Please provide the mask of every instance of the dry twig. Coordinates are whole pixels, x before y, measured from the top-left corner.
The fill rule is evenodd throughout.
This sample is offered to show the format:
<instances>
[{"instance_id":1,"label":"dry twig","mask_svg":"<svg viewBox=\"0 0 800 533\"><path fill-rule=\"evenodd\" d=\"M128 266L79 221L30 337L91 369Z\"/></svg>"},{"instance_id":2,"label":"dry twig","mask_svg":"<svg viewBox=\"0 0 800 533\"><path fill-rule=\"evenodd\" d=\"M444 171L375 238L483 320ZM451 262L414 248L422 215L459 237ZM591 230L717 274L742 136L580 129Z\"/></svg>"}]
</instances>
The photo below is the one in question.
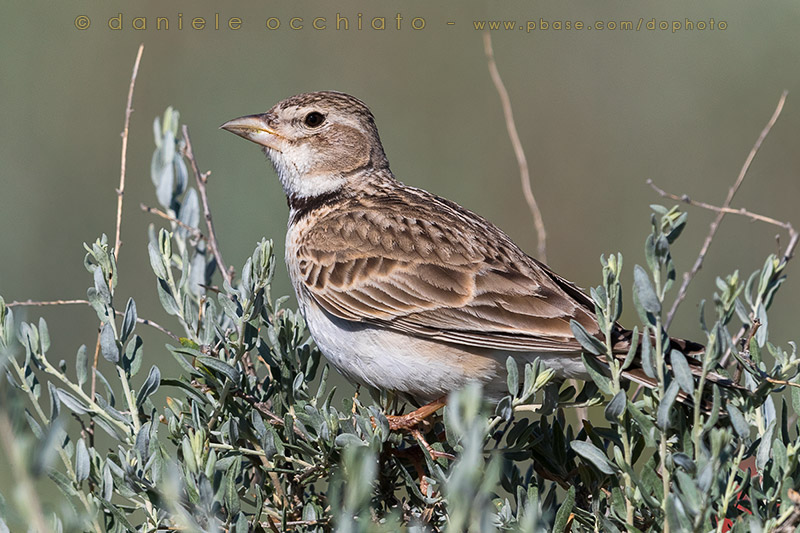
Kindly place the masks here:
<instances>
[{"instance_id":1,"label":"dry twig","mask_svg":"<svg viewBox=\"0 0 800 533\"><path fill-rule=\"evenodd\" d=\"M184 151L184 155L189 161L196 180L197 187L201 197L204 215L208 230L208 236L207 241L223 278L228 284L232 284L232 277L221 257L213 225L212 218L209 206L206 186L208 177L210 172L200 173L193 151L188 129L187 125L182 125L182 133L185 144Z\"/></svg>"},{"instance_id":2,"label":"dry twig","mask_svg":"<svg viewBox=\"0 0 800 533\"><path fill-rule=\"evenodd\" d=\"M491 77L501 100L507 129L517 160L520 172L521 183L524 196L533 217L537 234L537 251L538 259L547 263L546 248L546 233L542 215L532 190L530 180L528 163L515 125L510 99L499 72L495 61L490 34L487 30L484 34L484 48Z\"/></svg>"},{"instance_id":3,"label":"dry twig","mask_svg":"<svg viewBox=\"0 0 800 533\"><path fill-rule=\"evenodd\" d=\"M683 195L679 196L665 191L656 185L653 181L648 179L647 182L660 196L683 202L693 206L702 208L714 211L720 214L732 214L744 216L754 221L758 221L777 226L787 231L789 235L789 242L783 254L782 260L782 264L787 263L792 257L798 241L798 233L790 222L780 221L771 217L752 212L744 208L735 208L715 206L707 203L690 199L688 195Z\"/></svg>"},{"instance_id":4,"label":"dry twig","mask_svg":"<svg viewBox=\"0 0 800 533\"><path fill-rule=\"evenodd\" d=\"M207 242L206 236L197 228L188 225L176 218L156 208L150 207L143 203L140 203L140 209L145 212L155 215L174 223L182 228L186 229L191 234L194 239L199 239Z\"/></svg>"},{"instance_id":5,"label":"dry twig","mask_svg":"<svg viewBox=\"0 0 800 533\"><path fill-rule=\"evenodd\" d=\"M91 305L88 300L79 299L63 300L41 301L29 300L22 301L14 301L6 304L7 307L26 306L33 306L37 307L48 306L73 305L74 304ZM175 340L179 340L178 336L157 323L151 320L140 317L137 317L137 323L149 326L154 328L169 336ZM124 312L115 309L116 316L124 316Z\"/></svg>"},{"instance_id":6,"label":"dry twig","mask_svg":"<svg viewBox=\"0 0 800 533\"><path fill-rule=\"evenodd\" d=\"M121 242L120 237L124 190L125 186L126 168L127 150L129 131L130 117L133 111L132 106L133 93L141 59L143 53L144 45L140 44L134 65L130 81L125 114L124 128L122 134L122 141L119 186L117 190L117 206L114 257L117 261Z\"/></svg>"},{"instance_id":7,"label":"dry twig","mask_svg":"<svg viewBox=\"0 0 800 533\"><path fill-rule=\"evenodd\" d=\"M667 316L664 327L668 328L672 321L679 306L686 297L688 286L701 268L708 250L722 220L730 206L734 196L740 187L751 165L763 142L780 116L788 93L784 91L772 116L760 134L745 161L734 184L730 188L723 204L719 209L716 217L710 225L708 233L697 258L691 270L684 274L682 283L679 289L678 294Z\"/></svg>"}]
</instances>

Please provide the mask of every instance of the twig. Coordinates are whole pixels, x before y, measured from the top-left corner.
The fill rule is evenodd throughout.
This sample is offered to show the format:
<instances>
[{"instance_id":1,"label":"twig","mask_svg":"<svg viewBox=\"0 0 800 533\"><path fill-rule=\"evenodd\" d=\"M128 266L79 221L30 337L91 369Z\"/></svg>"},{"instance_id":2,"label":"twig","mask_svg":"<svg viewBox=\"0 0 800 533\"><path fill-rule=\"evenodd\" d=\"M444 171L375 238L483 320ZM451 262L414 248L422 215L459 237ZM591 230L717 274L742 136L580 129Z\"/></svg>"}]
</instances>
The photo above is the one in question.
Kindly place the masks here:
<instances>
[{"instance_id":1,"label":"twig","mask_svg":"<svg viewBox=\"0 0 800 533\"><path fill-rule=\"evenodd\" d=\"M98 328L96 343L93 359L91 378L90 398L94 400L96 396L97 366L99 361L99 356L101 345L101 336L102 328ZM95 424L94 417L90 417L90 427L91 429L89 441L90 445L94 448L95 442L94 433Z\"/></svg>"},{"instance_id":2,"label":"twig","mask_svg":"<svg viewBox=\"0 0 800 533\"><path fill-rule=\"evenodd\" d=\"M273 425L282 426L286 425L284 419L274 414L269 408L266 403L258 401L255 397L240 390L234 391L234 395L242 399L255 409L262 415L266 417L268 422ZM293 426L293 430L295 434L305 439L306 437L295 424Z\"/></svg>"},{"instance_id":3,"label":"twig","mask_svg":"<svg viewBox=\"0 0 800 533\"><path fill-rule=\"evenodd\" d=\"M780 221L771 217L754 213L744 208L719 207L703 202L692 200L686 195L679 196L665 191L658 187L652 180L648 179L647 182L660 196L669 198L686 203L690 205L714 211L723 214L731 214L744 216L754 221L758 221L777 226L787 231L790 238L782 257L781 264L785 265L793 257L798 241L798 233L790 222Z\"/></svg>"},{"instance_id":4,"label":"twig","mask_svg":"<svg viewBox=\"0 0 800 533\"><path fill-rule=\"evenodd\" d=\"M144 47L143 43L139 46L130 81L125 114L124 128L122 134L122 141L119 186L117 190L117 206L114 255L118 262L121 243L120 237L123 200L125 184L127 151L129 132L130 117L132 113L132 101L135 83Z\"/></svg>"},{"instance_id":5,"label":"twig","mask_svg":"<svg viewBox=\"0 0 800 533\"><path fill-rule=\"evenodd\" d=\"M795 233L791 223L787 222L783 222L767 216L754 213L744 208L735 208L715 206L701 201L692 200L688 195L676 195L665 191L659 187L649 178L647 182L660 196L683 202L687 204L720 213L742 215L755 221L759 221L778 226L788 231L791 234Z\"/></svg>"},{"instance_id":6,"label":"twig","mask_svg":"<svg viewBox=\"0 0 800 533\"><path fill-rule=\"evenodd\" d=\"M80 299L43 301L34 301L29 299L25 301L14 301L6 304L6 307L25 306L34 306L38 307L45 306L53 306L79 304L86 305L91 305L89 301ZM137 317L137 322L154 328L169 336L175 340L179 340L178 336L157 323L151 320L140 317ZM118 316L124 316L123 312L115 310L115 314Z\"/></svg>"},{"instance_id":7,"label":"twig","mask_svg":"<svg viewBox=\"0 0 800 533\"><path fill-rule=\"evenodd\" d=\"M26 306L34 306L38 307L45 306L54 306L63 305L80 304L89 305L88 300L77 299L69 300L38 301L29 300L22 301L15 301L7 303L5 307Z\"/></svg>"},{"instance_id":8,"label":"twig","mask_svg":"<svg viewBox=\"0 0 800 533\"><path fill-rule=\"evenodd\" d=\"M519 167L521 183L524 196L534 220L537 236L537 251L538 259L547 263L546 248L546 233L542 215L532 190L530 180L528 163L515 125L510 99L499 72L495 61L490 33L487 30L484 34L484 48L491 77L501 101L509 137L512 144Z\"/></svg>"},{"instance_id":9,"label":"twig","mask_svg":"<svg viewBox=\"0 0 800 533\"><path fill-rule=\"evenodd\" d=\"M183 124L182 129L183 138L185 143L184 154L190 163L202 201L203 209L208 231L208 245L211 249L224 280L230 285L232 283L231 274L227 269L223 261L220 253L209 207L206 186L209 172L200 173L193 151L189 134L188 127Z\"/></svg>"},{"instance_id":10,"label":"twig","mask_svg":"<svg viewBox=\"0 0 800 533\"><path fill-rule=\"evenodd\" d=\"M196 184L201 197L204 215L208 231L207 243L212 252L221 274L228 285L232 285L232 271L227 268L222 258L213 224L211 212L209 206L207 191L206 187L208 178L210 172L200 172L193 150L189 133L188 126L182 125L182 132L184 143L183 151L185 156L189 161L196 180ZM250 357L249 353L244 353L241 357L247 375L255 376L255 370ZM224 393L222 397L224 400Z\"/></svg>"},{"instance_id":11,"label":"twig","mask_svg":"<svg viewBox=\"0 0 800 533\"><path fill-rule=\"evenodd\" d=\"M155 215L174 223L179 226L187 230L191 234L193 238L202 240L207 242L206 236L197 228L188 225L174 217L156 208L150 207L140 202L140 209L145 212Z\"/></svg>"},{"instance_id":12,"label":"twig","mask_svg":"<svg viewBox=\"0 0 800 533\"><path fill-rule=\"evenodd\" d=\"M677 296L667 316L664 327L668 328L672 321L679 306L686 297L688 286L701 268L708 250L722 220L726 213L725 209L729 208L734 196L740 187L751 165L763 142L778 119L782 111L788 92L784 91L781 96L774 112L767 124L761 132L745 161L734 184L730 188L726 198L716 217L710 225L708 233L698 256L690 272L684 274L682 283Z\"/></svg>"}]
</instances>

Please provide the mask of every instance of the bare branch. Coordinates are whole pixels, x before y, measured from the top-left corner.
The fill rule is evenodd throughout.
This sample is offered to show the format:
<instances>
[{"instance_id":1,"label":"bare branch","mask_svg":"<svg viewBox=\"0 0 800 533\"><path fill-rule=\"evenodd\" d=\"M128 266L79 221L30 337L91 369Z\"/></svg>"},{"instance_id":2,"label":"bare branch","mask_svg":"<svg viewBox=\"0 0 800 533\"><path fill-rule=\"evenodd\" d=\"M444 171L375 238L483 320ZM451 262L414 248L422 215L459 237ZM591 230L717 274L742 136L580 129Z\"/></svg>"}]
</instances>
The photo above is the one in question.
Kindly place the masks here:
<instances>
[{"instance_id":1,"label":"bare branch","mask_svg":"<svg viewBox=\"0 0 800 533\"><path fill-rule=\"evenodd\" d=\"M783 222L770 217L754 213L744 208L719 207L704 202L692 200L688 195L676 195L665 191L656 185L653 181L648 179L647 182L660 196L665 197L691 205L720 213L741 215L756 221L760 221L780 227L788 231L791 236L795 231L790 222Z\"/></svg>"},{"instance_id":2,"label":"bare branch","mask_svg":"<svg viewBox=\"0 0 800 533\"><path fill-rule=\"evenodd\" d=\"M546 249L546 233L542 215L532 190L530 180L528 163L515 125L510 99L499 72L495 61L490 33L488 31L484 33L484 48L491 77L500 98L508 132L515 154L518 163L523 194L534 220L537 236L537 258L543 262L547 262Z\"/></svg>"},{"instance_id":3,"label":"bare branch","mask_svg":"<svg viewBox=\"0 0 800 533\"><path fill-rule=\"evenodd\" d=\"M87 300L79 299L63 300L41 301L30 300L7 302L5 307L26 306L35 306L39 307L44 306L54 306L78 304L89 305L91 304Z\"/></svg>"},{"instance_id":4,"label":"bare branch","mask_svg":"<svg viewBox=\"0 0 800 533\"><path fill-rule=\"evenodd\" d=\"M140 202L140 209L148 213L153 214L174 223L179 226L187 230L191 234L193 238L207 241L206 236L197 228L188 225L174 217L156 208L150 207Z\"/></svg>"},{"instance_id":5,"label":"bare branch","mask_svg":"<svg viewBox=\"0 0 800 533\"><path fill-rule=\"evenodd\" d=\"M30 299L23 301L14 301L6 304L6 307L29 306L34 306L38 307L47 306L55 306L79 304L84 305L91 305L89 301L81 299L42 301L35 301ZM157 323L151 320L140 317L137 317L137 322L154 328L169 336L175 340L179 340L178 336ZM116 316L124 316L123 312L115 310Z\"/></svg>"},{"instance_id":6,"label":"bare branch","mask_svg":"<svg viewBox=\"0 0 800 533\"><path fill-rule=\"evenodd\" d=\"M135 84L144 47L143 42L139 47L135 61L130 81L125 112L124 128L122 134L122 141L119 186L117 190L117 204L116 223L115 238L114 257L118 262L121 243L120 238L124 191L125 187L127 151L129 133L130 117L132 113L132 101Z\"/></svg>"},{"instance_id":7,"label":"bare branch","mask_svg":"<svg viewBox=\"0 0 800 533\"><path fill-rule=\"evenodd\" d=\"M778 119L782 111L788 92L784 91L781 96L774 112L767 124L761 132L745 161L734 184L730 188L726 198L716 217L710 225L708 233L697 258L691 270L684 274L681 286L665 321L665 328L669 327L676 313L679 306L686 297L688 286L701 268L719 226L726 213L725 209L729 208L734 196L740 187L751 165L763 142Z\"/></svg>"},{"instance_id":8,"label":"bare branch","mask_svg":"<svg viewBox=\"0 0 800 533\"><path fill-rule=\"evenodd\" d=\"M232 284L232 277L221 257L209 207L207 192L206 187L209 172L203 173L200 172L193 152L187 125L183 125L182 130L183 138L185 142L184 154L190 163L202 201L203 209L208 231L207 243L214 256L220 271L224 279L228 284Z\"/></svg>"}]
</instances>

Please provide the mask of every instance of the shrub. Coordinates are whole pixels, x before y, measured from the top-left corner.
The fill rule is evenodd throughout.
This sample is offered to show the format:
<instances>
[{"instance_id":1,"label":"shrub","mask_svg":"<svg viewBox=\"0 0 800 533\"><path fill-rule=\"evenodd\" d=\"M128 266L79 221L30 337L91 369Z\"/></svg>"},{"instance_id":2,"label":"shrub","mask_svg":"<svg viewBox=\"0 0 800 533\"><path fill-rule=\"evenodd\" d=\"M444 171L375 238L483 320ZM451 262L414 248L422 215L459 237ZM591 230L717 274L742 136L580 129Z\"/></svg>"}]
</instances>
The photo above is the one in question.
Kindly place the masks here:
<instances>
[{"instance_id":1,"label":"shrub","mask_svg":"<svg viewBox=\"0 0 800 533\"><path fill-rule=\"evenodd\" d=\"M584 359L593 379L581 388L554 382L551 371L537 362L521 368L508 359L508 395L495 406L482 402L477 385L452 394L443 413L424 429L436 457L409 434L388 431L388 398L345 394L328 387L329 369L306 334L302 317L269 291L275 266L271 241L260 241L235 278L222 264L210 224L203 233L205 177L196 167L186 131L179 137L179 114L170 108L155 124L156 147L150 168L165 227L150 230L149 256L161 305L174 320L165 327L139 316L135 300L117 294L116 250L105 235L85 247L90 284L85 302L96 311L100 324L97 359L82 345L70 361L55 359L46 321L16 323L11 306L0 299L0 353L7 380L1 385L0 442L12 466L13 483L0 487L0 532L29 526L38 531L397 531L406 528L415 531L794 531L800 519L798 452L800 448L798 354L769 343L767 311L784 279L788 258L772 256L745 281L736 272L719 278L710 311L700 310L706 350L694 375L682 353L666 353L665 302L677 275L670 251L688 219L678 208L654 206L643 266L634 266L633 302L646 333L641 348L643 371L660 384L654 391L634 389L622 376L637 348L621 359L612 355L609 333L622 308L621 255L602 257L601 283L590 291L606 339L590 337L576 322L572 327L586 351L608 359L608 368ZM165 349L178 363L181 373L167 377L155 364L145 371L139 327L154 326L171 338ZM732 393L709 381L708 375L721 365L743 375L747 393ZM34 484L45 475L63 492L63 501L44 506ZM569 422L564 412L573 408L603 405L604 418ZM67 423L66 411L80 423Z\"/></svg>"}]
</instances>

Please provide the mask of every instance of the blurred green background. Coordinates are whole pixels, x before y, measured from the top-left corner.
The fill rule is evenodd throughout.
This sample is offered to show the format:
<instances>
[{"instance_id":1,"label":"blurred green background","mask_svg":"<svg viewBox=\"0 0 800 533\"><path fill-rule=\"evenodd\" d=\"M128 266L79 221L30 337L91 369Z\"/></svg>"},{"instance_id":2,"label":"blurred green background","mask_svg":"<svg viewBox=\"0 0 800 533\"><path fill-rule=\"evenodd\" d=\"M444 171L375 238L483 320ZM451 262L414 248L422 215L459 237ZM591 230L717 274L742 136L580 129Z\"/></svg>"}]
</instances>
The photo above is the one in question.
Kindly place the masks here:
<instances>
[{"instance_id":1,"label":"blurred green background","mask_svg":"<svg viewBox=\"0 0 800 533\"><path fill-rule=\"evenodd\" d=\"M0 35L2 114L0 133L0 291L6 300L84 298L91 279L83 267L83 243L114 232L120 141L129 78L138 43L144 42L145 50L133 103L117 307L135 295L140 315L176 327L160 308L146 252L147 224L161 221L139 211L139 202L157 205L149 176L153 118L172 104L190 128L200 167L211 171L209 194L223 257L239 269L261 236L274 238L282 255L287 208L276 176L256 147L216 128L227 119L265 110L284 97L304 91L334 89L356 94L373 109L391 165L398 178L456 201L494 221L531 254L537 250L532 220L520 192L518 169L506 131L499 100L488 73L480 32L473 29L472 20L580 20L589 25L597 20L726 21L725 31L493 31L496 60L509 92L548 233L549 265L584 288L599 283L599 254L620 251L624 254L629 289L633 264L643 262L643 241L648 231L649 203L662 202L644 182L648 177L667 190L720 205L784 88L791 91L784 113L764 145L733 205L799 224L800 175L800 41L797 37L800 3L784 0L762 4L738 0L660 2L615 0L444 2L414 0L259 2L73 0L69 2L5 2L0 10L6 25ZM776 247L777 228L728 216L673 328L673 334L698 338L697 301L714 293L714 277L738 269L746 278ZM59 358L71 360L79 344L95 345L97 319L89 307L15 311L29 318L46 316ZM788 282L776 300L770 327L772 341L783 345L798 336L799 265L790 265ZM714 214L690 208L690 225L674 251L679 268L687 269L694 260ZM167 361L164 335L138 327L145 338L145 365ZM243 19L239 31L212 28L214 14ZM286 271L280 268L274 294L290 292ZM333 30L337 12L350 19L350 31ZM372 17L387 17L387 30L365 29ZM107 19L122 13L123 31L108 31ZM205 17L210 25L202 31L189 29L191 17ZM309 27L314 17L326 17L329 29L316 32ZM77 15L89 16L92 26L82 31L74 27ZM133 17L147 17L147 31L131 30ZM155 17L169 17L170 31L155 30ZM304 17L304 30L287 29L292 16ZM416 32L409 27L413 17L425 18L425 29ZM268 16L283 22L276 32L264 28ZM353 29L358 12L364 14L365 30ZM622 322L636 323L630 304ZM403 17L403 30L394 30L396 13ZM184 30L176 30L178 13L183 13Z\"/></svg>"}]
</instances>

